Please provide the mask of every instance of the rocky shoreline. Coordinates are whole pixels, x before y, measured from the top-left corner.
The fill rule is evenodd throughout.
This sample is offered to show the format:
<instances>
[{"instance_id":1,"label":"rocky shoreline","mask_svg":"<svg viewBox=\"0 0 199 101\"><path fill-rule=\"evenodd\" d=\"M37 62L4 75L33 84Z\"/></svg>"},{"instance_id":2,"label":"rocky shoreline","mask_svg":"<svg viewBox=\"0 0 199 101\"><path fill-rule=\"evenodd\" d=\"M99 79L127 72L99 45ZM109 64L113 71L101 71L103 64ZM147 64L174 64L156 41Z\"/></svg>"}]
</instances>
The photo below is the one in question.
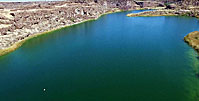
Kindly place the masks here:
<instances>
[{"instance_id":1,"label":"rocky shoreline","mask_svg":"<svg viewBox=\"0 0 199 101\"><path fill-rule=\"evenodd\" d=\"M27 40L33 37L58 29L65 27L70 26L91 20L95 20L101 16L105 14L112 13L120 11L132 10L147 9L158 9L154 11L148 11L135 14L129 14L126 16L175 16L184 15L188 16L199 17L199 8L193 7L188 9L184 9L182 5L181 8L176 7L176 5L166 5L165 1L160 2L157 0L133 1L135 0L69 0L65 1L33 2L0 2L0 56L8 53L15 50L20 46ZM199 3L193 3L198 5ZM172 2L173 0L169 0Z\"/></svg>"},{"instance_id":2,"label":"rocky shoreline","mask_svg":"<svg viewBox=\"0 0 199 101\"><path fill-rule=\"evenodd\" d=\"M162 9L160 10L148 11L137 13L127 14L128 17L146 17L161 16L189 16L199 18L199 12L194 12L191 10L184 10L182 9L178 10L166 9Z\"/></svg>"},{"instance_id":3,"label":"rocky shoreline","mask_svg":"<svg viewBox=\"0 0 199 101\"><path fill-rule=\"evenodd\" d=\"M14 8L8 8L0 9L0 41L0 56L8 53L15 50L16 49L20 46L27 40L31 38L48 32L51 31L65 27L77 24L90 20L94 20L100 17L101 15L120 11L120 9L114 8L106 8L106 7L96 3L90 2L92 3L82 3L64 2L61 1L57 2L35 2L31 3L14 5L16 3L7 3L12 6L6 6L9 7L13 6L12 7ZM1 4L7 4L5 3L0 3Z\"/></svg>"},{"instance_id":4,"label":"rocky shoreline","mask_svg":"<svg viewBox=\"0 0 199 101\"><path fill-rule=\"evenodd\" d=\"M0 56L8 53L15 50L16 49L20 46L27 40L31 38L48 32L54 30L73 25L81 23L90 20L95 20L101 16L102 15L115 12L122 11L147 8L150 7L162 7L163 5L161 2L151 1L150 2L146 1L140 1L136 2L131 0L69 0L65 1L60 1L38 2L0 2Z\"/></svg>"},{"instance_id":5,"label":"rocky shoreline","mask_svg":"<svg viewBox=\"0 0 199 101\"><path fill-rule=\"evenodd\" d=\"M184 37L184 41L186 42L198 52L199 52L199 31L195 31L188 34L188 35Z\"/></svg>"},{"instance_id":6,"label":"rocky shoreline","mask_svg":"<svg viewBox=\"0 0 199 101\"><path fill-rule=\"evenodd\" d=\"M177 12L174 10L157 10L153 11L148 11L137 13L127 14L128 17L147 17L160 16L178 16Z\"/></svg>"}]
</instances>

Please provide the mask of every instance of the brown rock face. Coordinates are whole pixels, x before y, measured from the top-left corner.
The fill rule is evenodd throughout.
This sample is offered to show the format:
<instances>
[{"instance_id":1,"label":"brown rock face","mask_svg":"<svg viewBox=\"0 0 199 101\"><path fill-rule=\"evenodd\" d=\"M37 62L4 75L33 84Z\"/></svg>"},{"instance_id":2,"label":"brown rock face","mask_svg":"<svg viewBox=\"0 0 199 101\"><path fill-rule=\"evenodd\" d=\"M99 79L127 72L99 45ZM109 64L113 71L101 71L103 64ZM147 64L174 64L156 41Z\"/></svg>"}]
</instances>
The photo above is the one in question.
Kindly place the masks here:
<instances>
[{"instance_id":1,"label":"brown rock face","mask_svg":"<svg viewBox=\"0 0 199 101\"><path fill-rule=\"evenodd\" d=\"M199 32L197 31L195 31L188 34L188 35L184 37L184 41L186 42L192 47L199 52Z\"/></svg>"},{"instance_id":2,"label":"brown rock face","mask_svg":"<svg viewBox=\"0 0 199 101\"><path fill-rule=\"evenodd\" d=\"M70 0L72 1L67 0L69 1L65 1L33 2L0 2L0 9L2 6L3 10L0 10L0 50L5 49L13 45L13 44L30 36L36 35L36 34L52 30L66 26L70 26L71 25L80 23L88 20L95 19L96 19L103 14L110 12L114 12L120 10L117 8L130 8L132 7L134 3L133 1L125 0L117 0L113 2L106 0L108 1L98 0ZM117 1L121 1L122 2L117 2Z\"/></svg>"}]
</instances>

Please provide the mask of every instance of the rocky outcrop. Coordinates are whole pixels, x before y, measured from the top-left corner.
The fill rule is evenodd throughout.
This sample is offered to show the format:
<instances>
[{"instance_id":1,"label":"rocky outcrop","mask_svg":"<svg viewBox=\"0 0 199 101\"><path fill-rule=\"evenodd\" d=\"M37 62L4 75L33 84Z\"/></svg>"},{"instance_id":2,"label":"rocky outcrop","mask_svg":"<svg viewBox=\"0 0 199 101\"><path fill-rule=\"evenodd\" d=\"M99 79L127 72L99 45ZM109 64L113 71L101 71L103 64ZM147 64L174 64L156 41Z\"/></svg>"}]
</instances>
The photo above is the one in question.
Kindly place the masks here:
<instances>
[{"instance_id":1,"label":"rocky outcrop","mask_svg":"<svg viewBox=\"0 0 199 101\"><path fill-rule=\"evenodd\" d=\"M135 0L136 4L140 5L141 8L148 8L151 7L149 8L160 7L164 7L165 6L163 2L153 1L136 1Z\"/></svg>"},{"instance_id":2,"label":"rocky outcrop","mask_svg":"<svg viewBox=\"0 0 199 101\"><path fill-rule=\"evenodd\" d=\"M199 52L199 32L197 31L195 31L188 34L188 35L184 37L184 41L186 42L192 47Z\"/></svg>"},{"instance_id":3,"label":"rocky outcrop","mask_svg":"<svg viewBox=\"0 0 199 101\"><path fill-rule=\"evenodd\" d=\"M199 1L197 0L182 0L182 4L185 6L199 6Z\"/></svg>"},{"instance_id":4,"label":"rocky outcrop","mask_svg":"<svg viewBox=\"0 0 199 101\"><path fill-rule=\"evenodd\" d=\"M19 45L15 45L15 43L20 43L20 42L25 40L30 37L36 36L40 33L47 32L56 29L80 23L88 20L95 19L106 13L120 11L120 9L132 9L137 7L137 6L134 1L128 0L119 0L122 2L117 1L105 0L107 1L101 0L71 0L66 1L62 1L42 2L1 2L0 5L0 18L0 55L7 53L13 50L11 47L15 46L14 49Z\"/></svg>"},{"instance_id":5,"label":"rocky outcrop","mask_svg":"<svg viewBox=\"0 0 199 101\"><path fill-rule=\"evenodd\" d=\"M152 11L147 11L139 13L134 13L126 15L130 17L141 16L187 16L199 18L199 7L197 6L195 6L187 8L177 5L174 3L167 5L165 9L154 10Z\"/></svg>"},{"instance_id":6,"label":"rocky outcrop","mask_svg":"<svg viewBox=\"0 0 199 101\"><path fill-rule=\"evenodd\" d=\"M100 15L112 10L113 9L105 9L104 7L97 4L93 4L79 3L72 4L67 2L55 2L57 3L51 2L53 3L49 3L50 7L48 7L45 2L44 4L40 3L35 4L35 2L33 5L27 6L28 4L19 8L17 7L19 6L13 5L15 9L9 9L1 11L0 16L0 24L1 22L0 31L0 49L4 49L14 44L14 43L24 39L35 34L40 33L54 29L66 26L70 26L70 25L82 22L89 19L95 19L99 17Z\"/></svg>"}]
</instances>

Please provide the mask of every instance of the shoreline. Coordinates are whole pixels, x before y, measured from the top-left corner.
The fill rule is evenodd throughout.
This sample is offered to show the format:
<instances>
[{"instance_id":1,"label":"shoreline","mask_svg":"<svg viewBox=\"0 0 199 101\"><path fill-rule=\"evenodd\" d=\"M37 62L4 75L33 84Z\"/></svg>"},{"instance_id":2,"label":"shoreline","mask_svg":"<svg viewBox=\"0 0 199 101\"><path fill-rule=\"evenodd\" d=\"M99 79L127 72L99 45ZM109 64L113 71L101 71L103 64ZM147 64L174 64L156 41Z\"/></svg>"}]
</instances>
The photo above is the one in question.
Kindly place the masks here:
<instances>
[{"instance_id":1,"label":"shoreline","mask_svg":"<svg viewBox=\"0 0 199 101\"><path fill-rule=\"evenodd\" d=\"M198 54L199 52L199 31L195 31L190 33L184 37L184 40L186 43L197 51Z\"/></svg>"},{"instance_id":2,"label":"shoreline","mask_svg":"<svg viewBox=\"0 0 199 101\"><path fill-rule=\"evenodd\" d=\"M126 15L129 17L153 17L166 16L179 16L177 15L170 14L166 14L164 15L142 15L138 16L130 15Z\"/></svg>"},{"instance_id":3,"label":"shoreline","mask_svg":"<svg viewBox=\"0 0 199 101\"><path fill-rule=\"evenodd\" d=\"M183 16L190 17L192 16L180 15L170 14L156 15L141 15L137 16L133 15L129 15L127 14L128 17L154 17L167 16L180 16L178 17ZM198 19L199 17L199 16L197 16L193 17Z\"/></svg>"},{"instance_id":4,"label":"shoreline","mask_svg":"<svg viewBox=\"0 0 199 101\"><path fill-rule=\"evenodd\" d=\"M163 10L159 10L151 11L147 11L136 13L131 13L126 15L126 16L131 17L151 17L166 16L182 16L176 13L178 13L177 10L169 10L165 9Z\"/></svg>"},{"instance_id":5,"label":"shoreline","mask_svg":"<svg viewBox=\"0 0 199 101\"><path fill-rule=\"evenodd\" d=\"M0 56L3 56L8 54L14 51L22 46L23 44L24 43L29 40L36 37L46 34L47 34L51 32L65 28L70 27L83 23L90 21L95 21L99 19L101 17L105 15L111 14L114 13L124 12L123 10L119 10L119 9L115 11L110 11L100 15L96 18L94 19L89 19L79 22L75 23L71 25L68 25L56 28L46 31L45 31L41 33L34 34L19 41L15 43L7 48L3 49L0 49ZM130 11L132 10L128 10L126 11Z\"/></svg>"},{"instance_id":6,"label":"shoreline","mask_svg":"<svg viewBox=\"0 0 199 101\"><path fill-rule=\"evenodd\" d=\"M185 16L199 18L199 16L198 15L193 13L192 10L177 10L173 9L175 10L163 9L156 9L158 10L151 11L147 11L136 13L131 13L126 15L126 16L131 17L151 17L166 16Z\"/></svg>"},{"instance_id":7,"label":"shoreline","mask_svg":"<svg viewBox=\"0 0 199 101\"><path fill-rule=\"evenodd\" d=\"M132 17L151 17L166 16L182 16L193 17L198 19L199 17L198 15L194 14L192 16L188 15L191 14L192 11L190 10L191 11L180 10L182 11L172 10L159 10L155 11L147 11L138 13L134 13L128 14L125 16ZM186 43L199 53L199 32L197 31L192 32L188 33L185 37L184 35L184 39L183 39L185 43Z\"/></svg>"},{"instance_id":8,"label":"shoreline","mask_svg":"<svg viewBox=\"0 0 199 101\"><path fill-rule=\"evenodd\" d=\"M151 5L142 6L144 5L142 4L137 4L137 1L123 1L118 3L116 2L112 2L104 0L94 1L85 0L85 2L74 2L73 0L69 0L67 1L63 1L41 2L23 2L17 3L13 2L7 3L1 3L0 1L0 25L1 23L0 30L0 56L5 55L15 50L22 45L25 41L37 36L51 32L57 30L75 25L89 21L94 20L96 20L102 16L107 14L125 11L135 10L152 9L163 9L162 2L144 2Z\"/></svg>"},{"instance_id":9,"label":"shoreline","mask_svg":"<svg viewBox=\"0 0 199 101\"><path fill-rule=\"evenodd\" d=\"M1 23L0 30L0 56L5 55L15 50L21 46L25 42L28 40L41 35L49 33L53 31L83 23L85 22L99 19L102 16L107 14L127 11L134 10L151 10L137 13L130 13L125 16L132 17L146 17L169 16L189 16L199 18L199 12L198 14L192 9L187 9L175 8L178 6L166 6L160 2L155 2L157 4L152 4L155 3L150 1L150 5L139 4L138 6L139 1L135 1L127 2L118 7L117 5L113 6L114 3L109 2L105 1L96 3L97 2L91 2L77 3L70 1L62 1L58 2L49 2L19 3L21 4L15 3L2 3L0 6L0 25ZM149 2L143 2L148 4ZM166 7L171 7L169 9Z\"/></svg>"}]
</instances>

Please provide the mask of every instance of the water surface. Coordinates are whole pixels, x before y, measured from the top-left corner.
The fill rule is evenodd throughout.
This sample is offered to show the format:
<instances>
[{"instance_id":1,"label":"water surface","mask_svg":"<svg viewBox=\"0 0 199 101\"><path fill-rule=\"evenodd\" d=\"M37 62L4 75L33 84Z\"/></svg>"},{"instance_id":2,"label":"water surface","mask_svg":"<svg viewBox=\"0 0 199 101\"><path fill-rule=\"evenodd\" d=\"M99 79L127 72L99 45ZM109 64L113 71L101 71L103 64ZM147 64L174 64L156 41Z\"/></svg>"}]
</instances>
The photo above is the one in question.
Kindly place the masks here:
<instances>
[{"instance_id":1,"label":"water surface","mask_svg":"<svg viewBox=\"0 0 199 101\"><path fill-rule=\"evenodd\" d=\"M17 50L7 55L0 58L0 101L199 101L199 80L194 74L199 71L199 61L197 58L197 53L183 41L183 37L191 31L199 30L199 24L197 19L189 17L126 17L125 15L131 12L123 12L103 16L96 21L92 21L53 32L30 40ZM42 90L46 88L46 92Z\"/></svg>"}]
</instances>

